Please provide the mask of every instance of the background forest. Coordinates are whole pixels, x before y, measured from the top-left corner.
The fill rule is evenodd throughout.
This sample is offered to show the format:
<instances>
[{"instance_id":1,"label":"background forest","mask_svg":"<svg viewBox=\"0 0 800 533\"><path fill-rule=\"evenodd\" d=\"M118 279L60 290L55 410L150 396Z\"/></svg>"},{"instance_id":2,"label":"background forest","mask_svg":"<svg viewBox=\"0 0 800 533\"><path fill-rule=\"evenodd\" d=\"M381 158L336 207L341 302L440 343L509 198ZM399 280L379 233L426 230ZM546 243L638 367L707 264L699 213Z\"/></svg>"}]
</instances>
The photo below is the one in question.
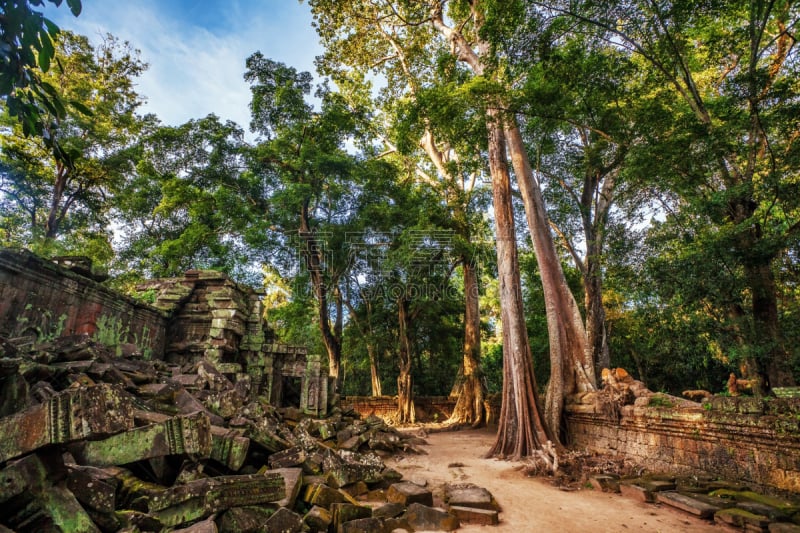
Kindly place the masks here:
<instances>
[{"instance_id":1,"label":"background forest","mask_svg":"<svg viewBox=\"0 0 800 533\"><path fill-rule=\"evenodd\" d=\"M566 353L575 326L590 367L623 367L654 390L723 389L730 373L760 377L766 387L793 385L800 374L800 144L800 81L797 48L798 6L792 1L614 2L308 0L325 53L318 58L316 75L274 61L256 50L242 61L242 74L252 90L250 125L234 124L210 114L173 127L141 112L135 79L148 67L132 43L60 31L29 9L42 2L3 2L3 96L0 143L0 246L27 248L43 256L86 255L109 270L111 284L130 293L139 279L180 275L190 268L215 269L264 290L268 321L283 342L303 344L327 356L342 393L446 395L462 386L500 393L503 383L503 321L523 319L538 387L550 381L554 351ZM520 315L500 306L512 271L519 272ZM511 210L501 213L499 176L505 160ZM14 13L36 21L14 25ZM8 49L27 50L14 60Z\"/></svg>"}]
</instances>

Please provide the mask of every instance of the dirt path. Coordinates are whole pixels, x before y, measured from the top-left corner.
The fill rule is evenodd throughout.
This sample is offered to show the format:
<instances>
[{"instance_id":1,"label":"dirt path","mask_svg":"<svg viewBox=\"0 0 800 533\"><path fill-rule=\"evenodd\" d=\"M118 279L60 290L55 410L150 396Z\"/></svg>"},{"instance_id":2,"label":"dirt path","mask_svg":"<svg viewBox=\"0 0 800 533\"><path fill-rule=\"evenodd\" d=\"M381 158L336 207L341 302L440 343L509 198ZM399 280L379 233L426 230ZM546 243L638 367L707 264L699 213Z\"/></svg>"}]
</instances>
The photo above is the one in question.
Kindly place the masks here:
<instances>
[{"instance_id":1,"label":"dirt path","mask_svg":"<svg viewBox=\"0 0 800 533\"><path fill-rule=\"evenodd\" d=\"M400 457L387 460L387 464L401 472L405 478L413 481L426 480L432 489L448 482L470 482L488 489L501 506L500 525L491 530L522 532L607 533L628 532L707 532L724 533L728 529L663 506L641 503L618 495L589 490L566 492L551 485L545 480L526 477L520 470L520 464L480 457L494 442L494 432L486 430L464 430L456 432L433 433L425 437L429 444L423 447L429 454ZM479 526L464 526L459 531L476 531L485 529ZM459 462L462 466L447 466Z\"/></svg>"}]
</instances>

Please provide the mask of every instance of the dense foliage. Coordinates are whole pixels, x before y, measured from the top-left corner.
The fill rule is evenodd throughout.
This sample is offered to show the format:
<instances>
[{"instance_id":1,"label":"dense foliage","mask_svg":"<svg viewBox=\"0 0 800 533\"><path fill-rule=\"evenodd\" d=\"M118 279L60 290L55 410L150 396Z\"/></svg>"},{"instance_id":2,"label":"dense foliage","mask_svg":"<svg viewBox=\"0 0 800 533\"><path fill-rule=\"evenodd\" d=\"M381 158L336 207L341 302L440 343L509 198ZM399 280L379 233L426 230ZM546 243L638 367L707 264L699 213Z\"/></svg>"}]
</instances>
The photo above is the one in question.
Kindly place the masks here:
<instances>
[{"instance_id":1,"label":"dense foliage","mask_svg":"<svg viewBox=\"0 0 800 533\"><path fill-rule=\"evenodd\" d=\"M599 366L623 366L654 389L675 392L698 388L721 392L730 372L762 379L763 388L791 385L800 377L800 262L800 75L795 34L800 13L793 2L740 1L707 3L475 1L421 2L379 0L346 2L309 1L327 53L318 59L325 83L256 52L241 61L252 93L250 128L257 140L248 143L243 127L211 115L176 126L139 114L135 80L146 66L132 46L107 35L99 43L57 28L30 8L43 2L3 2L1 94L4 98L0 147L0 245L27 247L45 255L83 254L110 268L117 286L131 288L139 278L177 275L193 267L223 270L237 280L265 287L266 318L282 338L325 353L343 394L396 394L410 371L415 394L449 395L463 366L467 292L478 292L482 381L491 393L502 390L502 323L492 236L487 135L498 107L518 124L568 286L585 320L588 349ZM521 202L515 205L526 324L539 387L546 386L550 369L547 301ZM465 20L459 30L480 47L482 73L459 62L457 41L444 39L433 25L437 5L447 8L447 21ZM81 2L67 2L77 16Z\"/></svg>"}]
</instances>

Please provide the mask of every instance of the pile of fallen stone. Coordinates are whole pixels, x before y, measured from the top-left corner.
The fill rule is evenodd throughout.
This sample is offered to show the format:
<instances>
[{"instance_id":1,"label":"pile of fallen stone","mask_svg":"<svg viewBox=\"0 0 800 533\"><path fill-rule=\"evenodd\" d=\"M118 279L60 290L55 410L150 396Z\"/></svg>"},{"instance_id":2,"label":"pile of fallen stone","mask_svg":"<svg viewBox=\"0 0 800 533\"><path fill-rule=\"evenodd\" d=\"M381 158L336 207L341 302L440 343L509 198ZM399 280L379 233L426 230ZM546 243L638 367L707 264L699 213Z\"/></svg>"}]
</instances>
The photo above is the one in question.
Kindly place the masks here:
<instances>
[{"instance_id":1,"label":"pile of fallen stone","mask_svg":"<svg viewBox=\"0 0 800 533\"><path fill-rule=\"evenodd\" d=\"M800 533L800 502L792 499L770 496L753 491L746 484L717 480L710 477L698 476L683 478L657 474L640 477L622 478L612 475L596 475L589 479L594 489L617 493L640 501L668 506L725 526L744 530L777 533Z\"/></svg>"},{"instance_id":2,"label":"pile of fallen stone","mask_svg":"<svg viewBox=\"0 0 800 533\"><path fill-rule=\"evenodd\" d=\"M202 532L225 531L334 531L453 530L462 521L496 523L496 510L490 496L477 498L477 507L457 487L451 491L450 513L433 507L430 491L402 481L400 473L385 467L380 457L399 452L417 452L421 439L397 431L375 416L362 419L355 413L334 408L326 419L303 418L296 408L276 409L265 398L252 395L246 379L236 380L224 365L202 360L180 366L145 360L132 352L120 355L86 337L69 337L46 344L19 344L0 339L0 509L0 531L185 531Z\"/></svg>"}]
</instances>

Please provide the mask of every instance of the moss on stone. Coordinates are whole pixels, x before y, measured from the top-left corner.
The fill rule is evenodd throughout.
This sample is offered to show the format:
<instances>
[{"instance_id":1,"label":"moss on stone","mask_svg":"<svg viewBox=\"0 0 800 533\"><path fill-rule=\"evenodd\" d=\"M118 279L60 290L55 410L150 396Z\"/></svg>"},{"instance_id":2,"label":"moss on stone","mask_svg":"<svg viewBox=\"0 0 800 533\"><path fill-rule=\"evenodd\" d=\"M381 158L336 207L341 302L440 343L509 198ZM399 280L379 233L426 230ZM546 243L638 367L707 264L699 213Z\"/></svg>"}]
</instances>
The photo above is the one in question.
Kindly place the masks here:
<instances>
[{"instance_id":1,"label":"moss on stone","mask_svg":"<svg viewBox=\"0 0 800 533\"><path fill-rule=\"evenodd\" d=\"M789 514L800 511L800 507L797 503L747 490L739 491L728 489L719 489L710 493L710 496L719 497L727 499L732 499L736 501L749 501L758 503L772 507Z\"/></svg>"},{"instance_id":2,"label":"moss on stone","mask_svg":"<svg viewBox=\"0 0 800 533\"><path fill-rule=\"evenodd\" d=\"M769 523L769 519L765 516L756 514L737 508L729 508L718 511L715 515L715 520L724 522L725 523L744 527L748 524L752 524L760 526L765 525Z\"/></svg>"}]
</instances>

